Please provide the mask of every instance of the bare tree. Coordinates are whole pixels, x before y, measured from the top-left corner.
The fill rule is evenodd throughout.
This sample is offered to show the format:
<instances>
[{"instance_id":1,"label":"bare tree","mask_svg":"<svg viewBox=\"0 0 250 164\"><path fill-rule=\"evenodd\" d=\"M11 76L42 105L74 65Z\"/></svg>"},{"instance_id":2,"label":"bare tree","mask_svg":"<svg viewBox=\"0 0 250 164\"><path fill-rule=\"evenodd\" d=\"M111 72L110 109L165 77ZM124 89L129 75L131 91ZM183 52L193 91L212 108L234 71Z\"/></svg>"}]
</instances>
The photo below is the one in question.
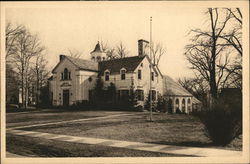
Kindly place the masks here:
<instances>
[{"instance_id":1,"label":"bare tree","mask_svg":"<svg viewBox=\"0 0 250 164\"><path fill-rule=\"evenodd\" d=\"M34 67L33 65L32 69L35 79L33 80L35 84L36 93L35 91L36 97L36 105L38 106L40 101L39 100L41 89L46 83L49 73L46 68L48 61L46 60L45 59L42 53L41 53L36 56L35 57Z\"/></svg>"},{"instance_id":2,"label":"bare tree","mask_svg":"<svg viewBox=\"0 0 250 164\"><path fill-rule=\"evenodd\" d=\"M194 96L198 99L203 102L204 105L207 105L207 92L209 89L209 87L207 81L201 76L197 76L197 74L195 78L182 78L178 79L178 83L184 88L188 91Z\"/></svg>"},{"instance_id":3,"label":"bare tree","mask_svg":"<svg viewBox=\"0 0 250 164\"><path fill-rule=\"evenodd\" d=\"M20 27L23 27L15 41L15 48L11 55L11 57L10 61L13 63L15 72L18 74L20 81L22 101L22 105L26 108L28 103L28 92L30 81L30 71L31 65L30 60L35 56L41 53L44 49L41 45L39 38L35 35L31 35L27 28L21 25Z\"/></svg>"},{"instance_id":4,"label":"bare tree","mask_svg":"<svg viewBox=\"0 0 250 164\"><path fill-rule=\"evenodd\" d=\"M116 50L116 53L119 58L123 58L127 56L129 52L128 51L124 44L122 43L124 42L120 42L116 47L115 52Z\"/></svg>"},{"instance_id":5,"label":"bare tree","mask_svg":"<svg viewBox=\"0 0 250 164\"><path fill-rule=\"evenodd\" d=\"M228 73L227 78L227 80L224 84L223 82L223 87L227 87L231 86L242 89L242 57L243 53L242 44L242 14L239 8L234 9L228 8L223 9L226 10L231 13L231 22L233 22L234 26L234 28L233 28L227 32L224 32L223 35L220 36L221 39L225 40L228 45L229 43L229 46L233 47L236 52L237 54L238 52L238 56L236 56L232 64L229 65L229 67L225 68Z\"/></svg>"},{"instance_id":6,"label":"bare tree","mask_svg":"<svg viewBox=\"0 0 250 164\"><path fill-rule=\"evenodd\" d=\"M155 43L157 44L152 43L152 50L151 48L152 55L152 59L153 65L158 66L160 61L161 57L166 54L166 50L165 49L162 45L161 43Z\"/></svg>"},{"instance_id":7,"label":"bare tree","mask_svg":"<svg viewBox=\"0 0 250 164\"><path fill-rule=\"evenodd\" d=\"M100 44L102 48L103 52L105 52L107 56L107 59L114 59L118 57L116 53L114 52L116 51L115 48L108 46L107 42L101 41Z\"/></svg>"},{"instance_id":8,"label":"bare tree","mask_svg":"<svg viewBox=\"0 0 250 164\"><path fill-rule=\"evenodd\" d=\"M113 48L109 48L111 49L108 49L106 53L107 53L107 58L109 59L113 59L117 58L117 55L115 53L115 49Z\"/></svg>"},{"instance_id":9,"label":"bare tree","mask_svg":"<svg viewBox=\"0 0 250 164\"><path fill-rule=\"evenodd\" d=\"M223 18L219 16L219 12L217 8L209 8L206 13L209 18L209 23L210 29L206 30L196 29L190 32L195 34L192 39L191 38L192 43L186 46L186 50L185 55L187 59L191 64L191 68L197 71L209 84L211 97L212 97L212 101L217 98L219 84L224 80L225 81L226 68L229 66L230 60L229 56L230 50L226 49L228 45L224 40L220 40L220 36L222 36L226 26L231 18L231 13L228 11L224 11L224 15Z\"/></svg>"},{"instance_id":10,"label":"bare tree","mask_svg":"<svg viewBox=\"0 0 250 164\"><path fill-rule=\"evenodd\" d=\"M225 10L229 12L231 17L230 18L234 23L234 29L233 27L231 31L225 32L221 35L219 37L223 39L230 45L238 52L241 57L242 55L242 16L241 12L239 8L234 9L228 8L227 8L223 10Z\"/></svg>"},{"instance_id":11,"label":"bare tree","mask_svg":"<svg viewBox=\"0 0 250 164\"><path fill-rule=\"evenodd\" d=\"M15 52L17 48L16 45L17 47L17 40L20 34L22 34L24 32L25 28L23 25L19 25L15 27L14 28L10 22L8 22L5 29L5 34L6 38L5 36L6 45L5 43L6 52L5 56L6 60L10 57L9 56L13 55Z\"/></svg>"}]
</instances>

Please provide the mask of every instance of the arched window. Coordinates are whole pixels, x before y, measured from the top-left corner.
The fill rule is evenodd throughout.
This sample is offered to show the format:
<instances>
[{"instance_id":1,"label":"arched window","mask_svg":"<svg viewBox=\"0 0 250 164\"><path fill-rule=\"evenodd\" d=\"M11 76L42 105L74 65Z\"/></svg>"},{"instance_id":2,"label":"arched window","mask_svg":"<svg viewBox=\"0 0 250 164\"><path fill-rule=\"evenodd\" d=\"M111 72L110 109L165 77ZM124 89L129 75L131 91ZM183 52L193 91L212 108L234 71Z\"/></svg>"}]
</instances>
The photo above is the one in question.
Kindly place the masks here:
<instances>
[{"instance_id":1,"label":"arched window","mask_svg":"<svg viewBox=\"0 0 250 164\"><path fill-rule=\"evenodd\" d=\"M64 70L64 80L67 80L68 78L68 69L66 67Z\"/></svg>"},{"instance_id":2,"label":"arched window","mask_svg":"<svg viewBox=\"0 0 250 164\"><path fill-rule=\"evenodd\" d=\"M185 112L185 99L183 99L182 102L182 112Z\"/></svg>"},{"instance_id":3,"label":"arched window","mask_svg":"<svg viewBox=\"0 0 250 164\"><path fill-rule=\"evenodd\" d=\"M63 79L61 80L71 80L71 72L69 72L67 68L65 68L63 74L62 72Z\"/></svg>"},{"instance_id":4,"label":"arched window","mask_svg":"<svg viewBox=\"0 0 250 164\"><path fill-rule=\"evenodd\" d=\"M97 61L101 61L101 57L99 56L96 57Z\"/></svg>"},{"instance_id":5,"label":"arched window","mask_svg":"<svg viewBox=\"0 0 250 164\"><path fill-rule=\"evenodd\" d=\"M192 103L191 102L190 97L188 100L188 104Z\"/></svg>"},{"instance_id":6,"label":"arched window","mask_svg":"<svg viewBox=\"0 0 250 164\"><path fill-rule=\"evenodd\" d=\"M179 105L179 99L176 99L176 105Z\"/></svg>"},{"instance_id":7,"label":"arched window","mask_svg":"<svg viewBox=\"0 0 250 164\"><path fill-rule=\"evenodd\" d=\"M93 55L92 60L95 60L95 57Z\"/></svg>"},{"instance_id":8,"label":"arched window","mask_svg":"<svg viewBox=\"0 0 250 164\"><path fill-rule=\"evenodd\" d=\"M179 99L177 98L175 102L176 106L176 112L178 112L180 110L179 105Z\"/></svg>"}]
</instances>

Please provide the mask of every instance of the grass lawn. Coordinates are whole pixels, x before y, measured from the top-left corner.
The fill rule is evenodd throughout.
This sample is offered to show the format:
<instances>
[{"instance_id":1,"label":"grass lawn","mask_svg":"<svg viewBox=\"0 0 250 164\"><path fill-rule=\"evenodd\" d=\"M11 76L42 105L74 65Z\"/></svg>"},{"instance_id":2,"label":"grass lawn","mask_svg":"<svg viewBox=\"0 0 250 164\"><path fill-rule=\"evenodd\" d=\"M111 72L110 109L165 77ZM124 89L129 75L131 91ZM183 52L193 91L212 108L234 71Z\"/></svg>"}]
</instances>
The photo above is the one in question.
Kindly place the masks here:
<instances>
[{"instance_id":1,"label":"grass lawn","mask_svg":"<svg viewBox=\"0 0 250 164\"><path fill-rule=\"evenodd\" d=\"M40 110L25 112L7 113L6 116L6 122L7 128L12 127L20 126L37 124L42 123L54 122L61 121L73 120L80 119L97 117L106 116L114 114L126 113L127 112L107 111L94 111L96 112L91 111L67 110L52 109L50 110L44 110L38 111Z\"/></svg>"},{"instance_id":2,"label":"grass lawn","mask_svg":"<svg viewBox=\"0 0 250 164\"><path fill-rule=\"evenodd\" d=\"M179 156L177 155L167 154L163 153L151 152L145 151L133 150L122 148L117 148L105 146L95 145L83 144L79 144L66 142L51 140L42 139L38 138L34 138L30 137L27 140L27 137L19 136L8 134L6 142L7 146L7 151L12 153L29 157L160 157Z\"/></svg>"},{"instance_id":3,"label":"grass lawn","mask_svg":"<svg viewBox=\"0 0 250 164\"><path fill-rule=\"evenodd\" d=\"M205 147L215 147L225 149L242 150L242 139L241 137L237 139L227 146L225 147L220 147L213 145L209 139L205 136L203 132L204 128L198 119L190 115L185 115L175 114L171 115L160 113L154 113L153 118L154 122L149 122L148 120L149 113L136 113L133 115L116 117L112 118L72 123L54 125L28 128L22 130L28 130L51 133L68 135L79 136L94 137L99 138L112 139L141 142L152 143L165 144L186 146Z\"/></svg>"}]
</instances>

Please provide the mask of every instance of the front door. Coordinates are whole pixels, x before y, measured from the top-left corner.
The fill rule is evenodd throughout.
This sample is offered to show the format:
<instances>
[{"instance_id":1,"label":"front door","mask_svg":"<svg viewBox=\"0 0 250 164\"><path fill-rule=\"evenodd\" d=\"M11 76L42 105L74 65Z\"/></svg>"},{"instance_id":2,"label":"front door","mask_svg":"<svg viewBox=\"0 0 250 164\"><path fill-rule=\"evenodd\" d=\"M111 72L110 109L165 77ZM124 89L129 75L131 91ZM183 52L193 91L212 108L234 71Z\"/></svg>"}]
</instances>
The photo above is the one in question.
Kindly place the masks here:
<instances>
[{"instance_id":1,"label":"front door","mask_svg":"<svg viewBox=\"0 0 250 164\"><path fill-rule=\"evenodd\" d=\"M63 105L64 107L68 107L69 105L69 90L63 90Z\"/></svg>"}]
</instances>

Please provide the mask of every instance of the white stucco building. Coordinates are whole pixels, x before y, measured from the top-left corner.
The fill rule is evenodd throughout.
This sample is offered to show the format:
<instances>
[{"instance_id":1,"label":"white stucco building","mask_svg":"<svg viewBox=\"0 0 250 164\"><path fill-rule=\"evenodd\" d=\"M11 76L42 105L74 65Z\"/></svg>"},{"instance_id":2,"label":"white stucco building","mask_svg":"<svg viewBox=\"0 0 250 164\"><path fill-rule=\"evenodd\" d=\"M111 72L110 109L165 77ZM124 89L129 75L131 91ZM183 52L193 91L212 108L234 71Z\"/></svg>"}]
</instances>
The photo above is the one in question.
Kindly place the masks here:
<instances>
[{"instance_id":1,"label":"white stucco building","mask_svg":"<svg viewBox=\"0 0 250 164\"><path fill-rule=\"evenodd\" d=\"M98 41L93 51L90 54L90 60L85 60L63 55L60 55L60 60L59 62L52 71L53 75L49 80L50 82L50 89L52 104L55 106L67 106L75 104L82 101L90 101L93 89L95 86L98 75L103 80L105 89L112 83L116 86L118 98L127 97L130 93L131 86L133 86L134 90L137 94L138 103L143 105L149 93L150 87L150 79L152 83L152 99L156 101L159 95L164 95L175 101L177 97L167 95L166 92L169 92L165 85L166 85L165 79L157 66L152 67L150 74L150 60L148 56L147 41L143 40L138 40L138 55L129 57L108 60L105 51L104 53ZM192 96L190 93L188 96L184 96L185 101L185 105L190 103L188 102L192 100ZM188 105L182 108L187 114L190 110ZM175 102L173 104L174 110L176 107Z\"/></svg>"}]
</instances>

